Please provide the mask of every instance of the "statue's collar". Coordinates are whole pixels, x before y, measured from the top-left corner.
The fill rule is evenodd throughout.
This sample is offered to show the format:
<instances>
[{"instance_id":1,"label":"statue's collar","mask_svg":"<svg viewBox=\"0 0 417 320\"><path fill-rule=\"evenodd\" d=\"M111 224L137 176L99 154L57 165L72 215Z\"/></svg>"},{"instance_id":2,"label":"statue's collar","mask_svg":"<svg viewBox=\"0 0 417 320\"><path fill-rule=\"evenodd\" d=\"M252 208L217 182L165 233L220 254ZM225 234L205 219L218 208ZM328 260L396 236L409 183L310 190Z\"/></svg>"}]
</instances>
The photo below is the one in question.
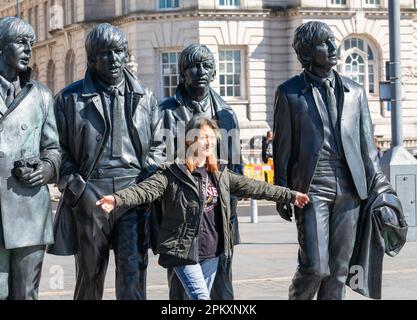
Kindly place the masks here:
<instances>
[{"instance_id":1,"label":"statue's collar","mask_svg":"<svg viewBox=\"0 0 417 320\"><path fill-rule=\"evenodd\" d=\"M330 81L332 87L335 88L336 82L334 73L334 69L330 70L330 74L326 77L323 78L313 73L306 69L305 70L305 74L308 80L318 87L321 87L324 83L326 80Z\"/></svg>"},{"instance_id":2,"label":"statue's collar","mask_svg":"<svg viewBox=\"0 0 417 320\"><path fill-rule=\"evenodd\" d=\"M308 91L312 89L313 85L311 81L310 82L308 78L307 71L305 70L300 74L300 78L302 82L301 87L301 92L304 94ZM342 85L345 92L349 92L350 88L348 83L345 79L345 78L340 76L337 71L333 71L334 76L335 80L335 83L340 84Z\"/></svg>"},{"instance_id":3,"label":"statue's collar","mask_svg":"<svg viewBox=\"0 0 417 320\"><path fill-rule=\"evenodd\" d=\"M129 88L129 92L132 92L140 95L144 95L145 94L145 90L141 84L139 82L129 70L125 68L123 72L124 72L125 79L126 83ZM82 95L87 96L93 95L97 95L97 90L94 84L95 83L93 75L91 71L92 70L87 69L84 80L83 87L83 91Z\"/></svg>"}]
</instances>

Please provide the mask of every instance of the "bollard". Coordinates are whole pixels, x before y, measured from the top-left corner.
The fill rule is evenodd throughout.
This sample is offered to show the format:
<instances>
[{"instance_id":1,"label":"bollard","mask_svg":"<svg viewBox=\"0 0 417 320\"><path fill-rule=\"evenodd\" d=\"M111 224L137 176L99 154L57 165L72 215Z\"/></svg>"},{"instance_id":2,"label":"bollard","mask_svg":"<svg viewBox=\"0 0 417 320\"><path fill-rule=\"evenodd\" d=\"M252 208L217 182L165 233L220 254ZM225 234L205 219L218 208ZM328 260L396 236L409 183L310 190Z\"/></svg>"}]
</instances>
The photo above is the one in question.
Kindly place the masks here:
<instances>
[{"instance_id":1,"label":"bollard","mask_svg":"<svg viewBox=\"0 0 417 320\"><path fill-rule=\"evenodd\" d=\"M251 210L251 223L258 223L258 213L257 200L251 198L250 200Z\"/></svg>"}]
</instances>

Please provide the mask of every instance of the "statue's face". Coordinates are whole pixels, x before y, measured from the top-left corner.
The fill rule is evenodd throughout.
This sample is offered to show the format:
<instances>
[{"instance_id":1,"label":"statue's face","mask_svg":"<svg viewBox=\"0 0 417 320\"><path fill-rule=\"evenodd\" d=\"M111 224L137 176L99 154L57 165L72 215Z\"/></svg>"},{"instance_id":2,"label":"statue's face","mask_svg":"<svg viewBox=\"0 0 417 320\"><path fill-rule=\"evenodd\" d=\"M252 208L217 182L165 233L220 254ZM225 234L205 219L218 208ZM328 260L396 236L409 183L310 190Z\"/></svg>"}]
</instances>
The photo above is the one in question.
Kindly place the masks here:
<instances>
[{"instance_id":1,"label":"statue's face","mask_svg":"<svg viewBox=\"0 0 417 320\"><path fill-rule=\"evenodd\" d=\"M2 57L5 64L14 69L19 73L20 72L26 71L28 66L32 51L33 39L26 37L22 36L17 38L13 41L9 43L3 48L2 53Z\"/></svg>"},{"instance_id":2,"label":"statue's face","mask_svg":"<svg viewBox=\"0 0 417 320\"><path fill-rule=\"evenodd\" d=\"M200 89L205 88L210 86L210 82L214 79L215 73L215 68L213 60L209 59L206 59L201 61L194 63L188 66L184 72L185 86L191 88Z\"/></svg>"},{"instance_id":3,"label":"statue's face","mask_svg":"<svg viewBox=\"0 0 417 320\"><path fill-rule=\"evenodd\" d=\"M333 34L323 41L315 45L312 54L312 64L319 67L322 67L329 70L337 64L337 48Z\"/></svg>"},{"instance_id":4,"label":"statue's face","mask_svg":"<svg viewBox=\"0 0 417 320\"><path fill-rule=\"evenodd\" d=\"M110 84L116 84L120 82L123 78L123 70L126 65L128 57L126 52L124 48L120 47L116 47L112 48L105 48L99 51L96 58L95 56L94 69L96 74L103 81Z\"/></svg>"}]
</instances>

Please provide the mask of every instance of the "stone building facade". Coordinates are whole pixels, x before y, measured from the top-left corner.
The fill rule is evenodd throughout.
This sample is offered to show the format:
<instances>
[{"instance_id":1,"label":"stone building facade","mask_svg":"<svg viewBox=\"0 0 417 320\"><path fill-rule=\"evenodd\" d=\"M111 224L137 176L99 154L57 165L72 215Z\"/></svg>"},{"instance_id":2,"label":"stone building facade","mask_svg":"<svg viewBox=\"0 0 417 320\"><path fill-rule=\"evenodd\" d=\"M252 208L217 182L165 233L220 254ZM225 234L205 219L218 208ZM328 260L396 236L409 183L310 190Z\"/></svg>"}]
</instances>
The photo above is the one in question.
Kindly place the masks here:
<instances>
[{"instance_id":1,"label":"stone building facade","mask_svg":"<svg viewBox=\"0 0 417 320\"><path fill-rule=\"evenodd\" d=\"M379 100L379 82L386 80L386 63L389 59L388 14L388 0L20 0L19 14L36 28L38 41L34 48L32 63L37 78L46 84L56 93L67 84L83 77L86 66L86 56L84 45L86 34L98 22L107 21L119 26L126 32L130 45L132 64L137 64L137 73L140 79L153 90L160 101L173 93L178 80L176 64L179 50L193 42L205 43L213 51L217 62L217 74L213 86L236 111L242 130L242 139L247 140L254 136L264 134L273 124L273 100L276 86L301 71L301 67L291 46L293 32L298 25L309 20L319 20L328 23L334 32L339 49L339 71L364 85L368 95L376 135L385 148L389 147L390 136L390 105ZM417 20L416 0L400 0L402 8L401 27L401 59L404 90L403 113L403 129L406 147L417 148ZM16 15L16 0L0 0L0 16Z\"/></svg>"}]
</instances>

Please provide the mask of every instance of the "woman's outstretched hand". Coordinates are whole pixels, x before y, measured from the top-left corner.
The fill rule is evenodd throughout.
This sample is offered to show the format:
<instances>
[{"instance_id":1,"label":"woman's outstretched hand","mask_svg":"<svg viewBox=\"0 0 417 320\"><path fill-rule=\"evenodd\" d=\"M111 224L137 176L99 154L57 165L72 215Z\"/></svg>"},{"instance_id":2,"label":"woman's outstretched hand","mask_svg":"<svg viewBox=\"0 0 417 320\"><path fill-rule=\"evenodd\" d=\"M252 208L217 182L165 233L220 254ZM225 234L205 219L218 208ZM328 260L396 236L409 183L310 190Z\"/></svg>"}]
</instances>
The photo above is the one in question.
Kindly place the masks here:
<instances>
[{"instance_id":1,"label":"woman's outstretched hand","mask_svg":"<svg viewBox=\"0 0 417 320\"><path fill-rule=\"evenodd\" d=\"M296 206L300 208L302 208L310 201L308 195L303 193L297 192L296 194L296 198L294 204Z\"/></svg>"},{"instance_id":2,"label":"woman's outstretched hand","mask_svg":"<svg viewBox=\"0 0 417 320\"><path fill-rule=\"evenodd\" d=\"M107 213L110 213L115 207L116 203L115 198L111 195L106 195L108 196L103 196L101 199L96 202L96 205L101 207L101 209Z\"/></svg>"}]
</instances>

